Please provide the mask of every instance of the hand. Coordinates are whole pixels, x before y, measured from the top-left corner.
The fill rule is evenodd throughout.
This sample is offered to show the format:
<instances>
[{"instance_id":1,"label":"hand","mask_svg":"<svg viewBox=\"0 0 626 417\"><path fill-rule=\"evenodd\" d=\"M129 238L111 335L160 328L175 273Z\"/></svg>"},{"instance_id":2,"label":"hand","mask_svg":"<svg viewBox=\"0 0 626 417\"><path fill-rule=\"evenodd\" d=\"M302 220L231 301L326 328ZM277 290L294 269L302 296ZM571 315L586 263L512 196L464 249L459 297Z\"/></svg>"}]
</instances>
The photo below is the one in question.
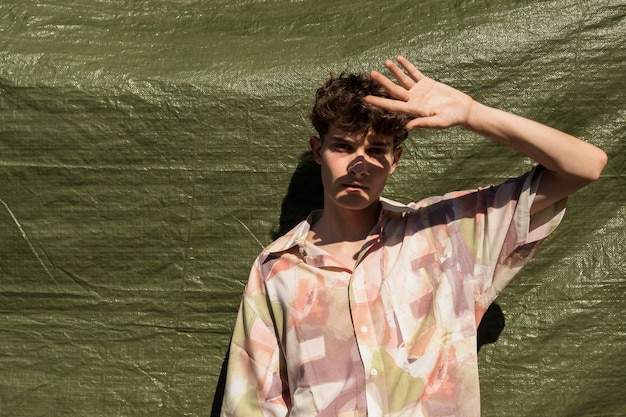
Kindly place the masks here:
<instances>
[{"instance_id":1,"label":"hand","mask_svg":"<svg viewBox=\"0 0 626 417\"><path fill-rule=\"evenodd\" d=\"M397 60L404 69L400 69L396 64L389 60L384 63L397 80L397 84L374 70L370 76L383 87L393 98L366 96L366 102L393 112L399 112L416 117L407 124L407 129L427 127L441 129L459 125L467 129L516 149L545 167L530 213L534 214L561 200L590 182L598 179L607 161L607 156L603 151L593 145L558 130L534 121L478 103L469 96L451 87L426 77L405 58L400 56Z\"/></svg>"},{"instance_id":2,"label":"hand","mask_svg":"<svg viewBox=\"0 0 626 417\"><path fill-rule=\"evenodd\" d=\"M371 78L380 84L394 99L390 99L374 96L365 97L366 102L393 112L403 113L415 117L406 127L408 131L414 128L430 128L443 129L457 125L466 126L474 101L470 96L444 84L427 77L423 74L410 62L400 55L397 60L405 71L400 68L391 60L386 60L385 65L391 72L397 80L397 84L377 71L371 71Z\"/></svg>"}]
</instances>

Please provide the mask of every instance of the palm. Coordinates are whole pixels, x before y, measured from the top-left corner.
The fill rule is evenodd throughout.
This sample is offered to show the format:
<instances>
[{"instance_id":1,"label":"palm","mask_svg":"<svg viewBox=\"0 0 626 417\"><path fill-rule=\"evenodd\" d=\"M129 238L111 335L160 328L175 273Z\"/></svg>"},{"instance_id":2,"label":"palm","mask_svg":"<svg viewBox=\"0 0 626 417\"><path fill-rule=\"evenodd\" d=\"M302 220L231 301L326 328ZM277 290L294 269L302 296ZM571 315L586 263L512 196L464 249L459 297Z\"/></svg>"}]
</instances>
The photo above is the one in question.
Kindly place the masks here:
<instances>
[{"instance_id":1,"label":"palm","mask_svg":"<svg viewBox=\"0 0 626 417\"><path fill-rule=\"evenodd\" d=\"M464 124L467 119L473 100L467 95L453 88L425 76L406 59L399 56L398 60L408 73L401 70L395 63L388 60L385 64L395 76L397 84L376 71L372 71L372 77L387 90L394 99L387 99L379 97L368 97L367 102L391 111L403 113L416 118L407 124L407 129L419 127L425 127L441 129Z\"/></svg>"}]
</instances>

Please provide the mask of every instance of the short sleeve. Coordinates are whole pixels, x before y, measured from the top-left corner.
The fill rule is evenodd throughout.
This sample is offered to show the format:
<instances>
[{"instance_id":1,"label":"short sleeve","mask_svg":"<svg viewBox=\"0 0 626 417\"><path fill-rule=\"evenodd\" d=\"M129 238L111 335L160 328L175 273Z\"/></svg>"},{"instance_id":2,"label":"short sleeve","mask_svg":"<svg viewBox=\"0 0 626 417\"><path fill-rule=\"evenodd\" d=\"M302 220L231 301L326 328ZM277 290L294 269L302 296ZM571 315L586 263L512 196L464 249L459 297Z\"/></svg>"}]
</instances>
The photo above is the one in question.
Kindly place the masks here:
<instances>
[{"instance_id":1,"label":"short sleeve","mask_svg":"<svg viewBox=\"0 0 626 417\"><path fill-rule=\"evenodd\" d=\"M502 184L481 189L458 198L456 214L474 266L475 292L478 308L487 308L510 281L533 256L541 244L557 227L564 215L566 203L566 198L532 216L529 214L541 179L543 168L538 166L529 172L519 177L511 179Z\"/></svg>"}]
</instances>

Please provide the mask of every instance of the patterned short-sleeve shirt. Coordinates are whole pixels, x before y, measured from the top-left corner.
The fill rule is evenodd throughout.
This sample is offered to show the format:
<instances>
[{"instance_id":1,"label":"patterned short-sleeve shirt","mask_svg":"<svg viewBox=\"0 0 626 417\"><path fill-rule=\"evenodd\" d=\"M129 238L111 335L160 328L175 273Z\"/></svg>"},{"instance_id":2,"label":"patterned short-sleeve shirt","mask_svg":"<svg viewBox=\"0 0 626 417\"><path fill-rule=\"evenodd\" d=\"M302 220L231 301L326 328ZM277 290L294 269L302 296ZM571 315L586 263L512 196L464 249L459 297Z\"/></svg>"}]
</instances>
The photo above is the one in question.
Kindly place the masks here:
<instances>
[{"instance_id":1,"label":"patterned short-sleeve shirt","mask_svg":"<svg viewBox=\"0 0 626 417\"><path fill-rule=\"evenodd\" d=\"M405 205L382 199L379 221L368 237L354 265L344 265L320 248L307 241L307 235L318 214L314 214L264 250L254 263L241 305L232 340L222 415L247 417L262 416L480 416L477 356L477 326L489 305L561 220L565 207L563 201L531 217L529 212L540 177L540 168L497 186L452 193Z\"/></svg>"}]
</instances>

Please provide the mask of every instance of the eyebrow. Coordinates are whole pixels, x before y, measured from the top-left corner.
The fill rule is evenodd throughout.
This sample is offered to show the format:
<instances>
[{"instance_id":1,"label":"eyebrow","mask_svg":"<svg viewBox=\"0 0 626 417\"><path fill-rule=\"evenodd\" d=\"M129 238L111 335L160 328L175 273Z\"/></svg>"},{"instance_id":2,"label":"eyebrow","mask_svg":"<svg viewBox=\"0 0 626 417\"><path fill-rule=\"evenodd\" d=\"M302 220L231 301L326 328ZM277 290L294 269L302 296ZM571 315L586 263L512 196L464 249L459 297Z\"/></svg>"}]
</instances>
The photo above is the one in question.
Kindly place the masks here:
<instances>
[{"instance_id":1,"label":"eyebrow","mask_svg":"<svg viewBox=\"0 0 626 417\"><path fill-rule=\"evenodd\" d=\"M337 135L335 135L331 137L331 140L339 141L344 142L354 142L356 141L347 138L343 136Z\"/></svg>"},{"instance_id":2,"label":"eyebrow","mask_svg":"<svg viewBox=\"0 0 626 417\"><path fill-rule=\"evenodd\" d=\"M337 135L335 135L331 137L331 141L332 140L345 143L352 144L359 142L360 142L360 140L356 141L358 140L349 139L345 137ZM372 146L381 147L393 147L393 141L392 141L379 140L370 142L371 147Z\"/></svg>"},{"instance_id":3,"label":"eyebrow","mask_svg":"<svg viewBox=\"0 0 626 417\"><path fill-rule=\"evenodd\" d=\"M384 147L393 147L393 142L385 141L379 141L375 142L373 142L369 143L373 146Z\"/></svg>"}]
</instances>

